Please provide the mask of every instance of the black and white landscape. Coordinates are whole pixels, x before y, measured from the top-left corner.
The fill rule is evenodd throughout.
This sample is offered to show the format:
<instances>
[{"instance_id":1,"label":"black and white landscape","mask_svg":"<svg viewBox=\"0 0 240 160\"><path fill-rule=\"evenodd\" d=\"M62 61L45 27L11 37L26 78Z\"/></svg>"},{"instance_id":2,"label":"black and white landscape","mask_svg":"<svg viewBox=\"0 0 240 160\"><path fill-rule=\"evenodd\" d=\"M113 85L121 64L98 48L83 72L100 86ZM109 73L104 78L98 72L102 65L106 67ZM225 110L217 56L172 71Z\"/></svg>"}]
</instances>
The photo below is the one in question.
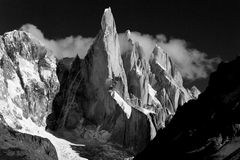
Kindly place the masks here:
<instances>
[{"instance_id":1,"label":"black and white landscape","mask_svg":"<svg viewBox=\"0 0 240 160\"><path fill-rule=\"evenodd\" d=\"M206 54L194 49L187 49L183 40L162 41L164 36L155 38L127 30L123 33L117 33L118 26L115 22L114 10L109 7L104 9L98 27L99 31L94 38L70 37L60 40L48 40L35 25L27 24L18 29L4 33L0 37L0 160L122 160L174 159L197 160L234 160L240 158L240 70L240 57L228 62L224 62L218 57L207 58ZM212 72L205 90L196 82L203 92L193 85L189 86L197 79L207 78L210 71ZM214 67L218 65L216 72Z\"/></svg>"}]
</instances>

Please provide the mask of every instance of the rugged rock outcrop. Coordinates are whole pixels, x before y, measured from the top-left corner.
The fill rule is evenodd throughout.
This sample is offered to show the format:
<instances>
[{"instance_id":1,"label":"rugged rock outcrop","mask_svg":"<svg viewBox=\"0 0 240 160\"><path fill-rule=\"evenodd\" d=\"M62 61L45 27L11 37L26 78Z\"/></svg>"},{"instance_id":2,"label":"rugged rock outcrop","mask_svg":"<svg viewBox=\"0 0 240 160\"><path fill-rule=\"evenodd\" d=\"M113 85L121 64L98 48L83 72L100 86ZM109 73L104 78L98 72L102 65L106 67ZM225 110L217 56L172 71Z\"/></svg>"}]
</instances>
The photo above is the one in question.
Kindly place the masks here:
<instances>
[{"instance_id":1,"label":"rugged rock outcrop","mask_svg":"<svg viewBox=\"0 0 240 160\"><path fill-rule=\"evenodd\" d=\"M143 57L144 55L142 47L137 43L139 42L133 42L130 37L130 32L128 29L127 33L129 46L131 48L127 52L122 54L123 61L124 67L126 73L128 86L128 91L130 95L131 100L132 99L141 100L134 103L138 106L142 106L147 104L148 98L148 87L149 81L150 67L146 59Z\"/></svg>"},{"instance_id":2,"label":"rugged rock outcrop","mask_svg":"<svg viewBox=\"0 0 240 160\"><path fill-rule=\"evenodd\" d=\"M26 33L22 31L14 31L6 33L1 37L0 42L0 58L1 62L0 67L0 87L1 113L7 122L12 128L25 129L29 126L22 121L29 119L31 119L36 125L41 126L46 126L45 119L51 110L50 106L53 99L59 88L59 84L55 70L56 70L56 66L55 57L47 55L47 51L38 41L31 37Z\"/></svg>"},{"instance_id":3,"label":"rugged rock outcrop","mask_svg":"<svg viewBox=\"0 0 240 160\"><path fill-rule=\"evenodd\" d=\"M152 72L150 79L150 84L152 87L156 92L155 97L159 100L160 104L164 110L158 115L162 115L162 119L161 120L157 119L156 122L162 122L156 126L159 129L165 127L166 118L167 119L171 118L175 113L177 109L177 107L182 105L189 100L195 97L183 87L183 82L182 77L176 66L172 60L163 49L158 46L156 46L153 51L152 57L150 58L151 74Z\"/></svg>"},{"instance_id":4,"label":"rugged rock outcrop","mask_svg":"<svg viewBox=\"0 0 240 160\"><path fill-rule=\"evenodd\" d=\"M1 129L0 136L1 143L0 152L0 158L3 159L57 159L56 151L50 141L44 138L38 136L28 135L37 132L36 128L45 128L47 115L51 112L51 104L53 99L59 88L59 84L56 73L56 65L55 58L47 54L48 50L35 39L25 32L21 31L12 31L0 36L0 117L1 115L0 124Z\"/></svg>"},{"instance_id":5,"label":"rugged rock outcrop","mask_svg":"<svg viewBox=\"0 0 240 160\"><path fill-rule=\"evenodd\" d=\"M182 78L172 60L158 47L154 49L152 58L148 61L140 45L132 40L130 30L126 34L130 49L125 53L121 53L118 37L114 20L110 7L104 11L101 23L101 29L96 37L85 58L81 60L77 55L73 61L65 60L61 60L58 64L58 76L61 84L59 92L53 102L53 113L48 116L48 127L53 130L57 134L69 139L87 144L97 143L104 144L117 144L125 148L135 154L142 150L155 135L157 130L164 127L175 113L178 105L181 105L192 98L196 98L198 93L196 88L194 91L195 96L183 87Z\"/></svg>"},{"instance_id":6,"label":"rugged rock outcrop","mask_svg":"<svg viewBox=\"0 0 240 160\"><path fill-rule=\"evenodd\" d=\"M155 47L150 59L146 57L140 44L132 40L130 31L127 31L126 38L129 48L126 52L122 53L119 42L114 19L110 7L104 11L101 23L101 29L84 59L78 57L56 60L48 49L36 39L24 31L14 31L6 33L0 37L0 133L0 158L37 159L41 153L40 159L64 159L80 160L80 156L70 148L70 144L79 153L87 156L91 159L120 159L134 155L143 150L148 143L155 137L158 130L164 128L170 122L178 107L191 99L197 98L200 92L195 86L190 90L184 88L181 75L171 58L159 46ZM78 146L56 137L45 131L45 127L56 135L80 144L86 144L86 147Z\"/></svg>"},{"instance_id":7,"label":"rugged rock outcrop","mask_svg":"<svg viewBox=\"0 0 240 160\"><path fill-rule=\"evenodd\" d=\"M217 71L211 74L209 84L205 92L202 93L197 100L191 100L180 107L178 109L174 117L165 129L158 131L157 135L153 141L151 141L144 151L135 157L136 160L144 159L171 159L200 160L205 159L209 160L232 159L239 159L240 137L240 116L239 118L240 110L240 76L239 78L240 71L235 68L240 68L240 57L237 57L237 59L227 63L222 62L218 67Z\"/></svg>"},{"instance_id":8,"label":"rugged rock outcrop","mask_svg":"<svg viewBox=\"0 0 240 160\"><path fill-rule=\"evenodd\" d=\"M141 150L142 148L150 139L148 131L142 130L143 126L146 130L150 130L149 120L146 116L137 110L132 110L130 105L126 75L123 66L115 24L112 14L110 9L106 9L102 19L102 28L84 60L81 60L78 56L75 58L69 71L66 70L67 78L63 80L60 90L53 103L55 111L52 115L49 116L49 120L52 126L58 126L57 130L62 128L73 129L78 133L79 138L91 141L97 140L101 142L106 142L110 140L127 147L131 147L135 150ZM52 129L51 125L48 126Z\"/></svg>"}]
</instances>

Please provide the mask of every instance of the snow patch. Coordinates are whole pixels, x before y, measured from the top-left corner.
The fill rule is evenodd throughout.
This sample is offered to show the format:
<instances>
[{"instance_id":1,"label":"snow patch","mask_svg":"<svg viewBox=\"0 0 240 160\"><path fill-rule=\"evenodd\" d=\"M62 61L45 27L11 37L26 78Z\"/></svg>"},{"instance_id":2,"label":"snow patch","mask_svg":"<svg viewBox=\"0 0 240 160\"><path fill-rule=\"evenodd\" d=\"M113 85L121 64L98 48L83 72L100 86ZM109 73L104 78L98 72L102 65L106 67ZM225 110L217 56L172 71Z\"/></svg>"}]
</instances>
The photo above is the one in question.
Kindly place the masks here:
<instances>
[{"instance_id":1,"label":"snow patch","mask_svg":"<svg viewBox=\"0 0 240 160\"><path fill-rule=\"evenodd\" d=\"M130 118L132 110L131 106L126 103L124 99L123 101L123 98L115 91L111 91L110 93L111 95L119 105L125 113L128 119Z\"/></svg>"},{"instance_id":2,"label":"snow patch","mask_svg":"<svg viewBox=\"0 0 240 160\"><path fill-rule=\"evenodd\" d=\"M122 109L125 113L128 119L130 118L132 109L133 108L145 114L145 115L149 115L150 113L155 114L157 114L154 111L141 107L130 106L116 91L110 91L111 96L112 96Z\"/></svg>"},{"instance_id":3,"label":"snow patch","mask_svg":"<svg viewBox=\"0 0 240 160\"><path fill-rule=\"evenodd\" d=\"M52 71L50 70L41 69L41 76L43 76L43 79L47 79L46 80L50 78L51 78L52 74Z\"/></svg>"},{"instance_id":4,"label":"snow patch","mask_svg":"<svg viewBox=\"0 0 240 160\"><path fill-rule=\"evenodd\" d=\"M45 128L42 126L40 127L35 124L30 118L26 119L23 117L23 113L22 109L21 109L14 104L10 96L8 94L6 98L7 99L0 99L0 111L4 118L7 124L12 128L22 133L24 133L41 137L49 139L54 146L57 152L58 158L60 160L86 160L86 159L79 156L80 155L73 150L72 151L71 145L79 146L83 146L85 145L75 144L60 138L58 138L51 134L45 131ZM15 94L16 96L16 92L15 90ZM14 92L11 93L14 94Z\"/></svg>"},{"instance_id":5,"label":"snow patch","mask_svg":"<svg viewBox=\"0 0 240 160\"><path fill-rule=\"evenodd\" d=\"M157 61L156 60L156 64L157 64L165 71L166 71L166 67L165 67L162 65Z\"/></svg>"},{"instance_id":6,"label":"snow patch","mask_svg":"<svg viewBox=\"0 0 240 160\"><path fill-rule=\"evenodd\" d=\"M138 67L136 67L136 72L138 76L142 76L142 70Z\"/></svg>"},{"instance_id":7,"label":"snow patch","mask_svg":"<svg viewBox=\"0 0 240 160\"><path fill-rule=\"evenodd\" d=\"M27 126L31 126L30 132L25 129L21 130L20 132L38 136L49 139L54 146L57 152L58 158L60 160L85 160L87 159L80 157L73 149L72 151L71 145L78 146L83 146L85 145L75 144L63 139L55 137L55 136L45 131L44 127L38 127L29 119L25 119L21 122L29 125Z\"/></svg>"},{"instance_id":8,"label":"snow patch","mask_svg":"<svg viewBox=\"0 0 240 160\"><path fill-rule=\"evenodd\" d=\"M154 90L150 84L148 84L148 89L150 97L151 97L155 104L159 104L157 105L162 106L161 102L155 97L155 96L157 92L158 91Z\"/></svg>"},{"instance_id":9,"label":"snow patch","mask_svg":"<svg viewBox=\"0 0 240 160\"><path fill-rule=\"evenodd\" d=\"M12 80L7 79L8 91L9 94L12 99L18 96L22 96L20 95L25 93L24 92L20 84L19 78L18 80L15 76Z\"/></svg>"},{"instance_id":10,"label":"snow patch","mask_svg":"<svg viewBox=\"0 0 240 160\"><path fill-rule=\"evenodd\" d=\"M30 84L28 83L34 80L41 86L43 86L43 84L40 79L38 72L36 69L37 69L37 66L36 66L32 63L25 59L19 56L18 59L17 57L19 64L19 68L25 85L26 84Z\"/></svg>"},{"instance_id":11,"label":"snow patch","mask_svg":"<svg viewBox=\"0 0 240 160\"><path fill-rule=\"evenodd\" d=\"M115 91L110 91L111 95L116 101L125 113L128 119L129 119L131 115L132 107L126 103L119 94ZM152 122L151 118L150 113L155 114L155 112L141 107L133 107L135 109L143 113L147 116L148 119L150 124L150 128L151 140L156 136L156 130Z\"/></svg>"},{"instance_id":12,"label":"snow patch","mask_svg":"<svg viewBox=\"0 0 240 160\"><path fill-rule=\"evenodd\" d=\"M143 113L146 115L149 115L150 113L153 114L157 114L155 112L149 109L148 109L141 107L134 107L134 108Z\"/></svg>"}]
</instances>

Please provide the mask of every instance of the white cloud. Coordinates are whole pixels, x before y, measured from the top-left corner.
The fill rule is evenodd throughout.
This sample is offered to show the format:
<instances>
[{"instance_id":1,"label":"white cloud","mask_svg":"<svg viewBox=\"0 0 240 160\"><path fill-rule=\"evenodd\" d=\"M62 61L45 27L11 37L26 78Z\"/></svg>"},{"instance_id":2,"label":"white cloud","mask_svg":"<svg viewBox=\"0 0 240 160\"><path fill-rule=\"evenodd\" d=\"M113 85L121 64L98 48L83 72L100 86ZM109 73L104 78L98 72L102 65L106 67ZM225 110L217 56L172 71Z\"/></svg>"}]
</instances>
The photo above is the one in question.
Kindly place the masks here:
<instances>
[{"instance_id":1,"label":"white cloud","mask_svg":"<svg viewBox=\"0 0 240 160\"><path fill-rule=\"evenodd\" d=\"M169 55L174 61L177 65L183 77L188 79L193 80L200 78L205 78L207 77L209 72L214 71L214 64L216 64L220 62L220 58L216 57L217 58L208 58L206 53L204 53L196 49L188 48L187 43L186 41L178 39L172 39L168 41L161 41L160 44L163 48Z\"/></svg>"},{"instance_id":2,"label":"white cloud","mask_svg":"<svg viewBox=\"0 0 240 160\"><path fill-rule=\"evenodd\" d=\"M161 34L155 35L157 36L152 36L148 34L142 34L138 32L131 32L131 37L134 41L138 41L142 47L146 58L149 58L156 44L157 44L163 48L173 60L175 62L184 78L190 80L195 80L199 78L206 78L208 75L208 73L214 70L214 64L218 64L221 58L208 58L207 54L200 51L196 49L189 48L185 40L177 39L172 39L168 40L165 35ZM87 53L87 51L93 42L95 38L85 38L80 35L75 37L71 36L61 39L56 40L52 40L45 38L43 33L35 26L31 24L24 24L21 29L26 31L30 33L35 37L41 41L45 46L52 50L54 55L58 58L69 57L74 57L77 53L82 59ZM119 40L122 53L126 51L131 47L127 41L126 33L119 34Z\"/></svg>"},{"instance_id":3,"label":"white cloud","mask_svg":"<svg viewBox=\"0 0 240 160\"><path fill-rule=\"evenodd\" d=\"M35 26L31 24L26 24L21 27L22 31L23 30L30 33L36 38L42 42L46 47L52 50L54 55L58 58L69 57L74 57L77 53L82 58L86 55L87 51L92 43L93 43L94 38L85 38L81 36L80 35L75 37L71 36L64 38L65 39L52 40L45 38L43 33Z\"/></svg>"},{"instance_id":4,"label":"white cloud","mask_svg":"<svg viewBox=\"0 0 240 160\"><path fill-rule=\"evenodd\" d=\"M177 39L172 39L168 40L165 35L161 34L157 35L154 37L148 34L142 34L138 32L131 32L131 36L130 36L134 41L138 41L141 46L142 46L144 51L146 55L146 57L150 57L151 54L156 44L157 44L162 47L173 60L176 64L178 66L179 70L184 78L190 80L194 80L200 78L206 78L210 72L214 71L214 65L220 62L220 58L216 57L217 58L208 58L207 54L200 51L196 49L190 48L188 46L186 41L185 40ZM120 34L120 38L122 36L126 36L126 34ZM124 43L120 41L125 38L121 38L119 43ZM126 51L126 48L122 49ZM122 46L125 47L126 45Z\"/></svg>"}]
</instances>

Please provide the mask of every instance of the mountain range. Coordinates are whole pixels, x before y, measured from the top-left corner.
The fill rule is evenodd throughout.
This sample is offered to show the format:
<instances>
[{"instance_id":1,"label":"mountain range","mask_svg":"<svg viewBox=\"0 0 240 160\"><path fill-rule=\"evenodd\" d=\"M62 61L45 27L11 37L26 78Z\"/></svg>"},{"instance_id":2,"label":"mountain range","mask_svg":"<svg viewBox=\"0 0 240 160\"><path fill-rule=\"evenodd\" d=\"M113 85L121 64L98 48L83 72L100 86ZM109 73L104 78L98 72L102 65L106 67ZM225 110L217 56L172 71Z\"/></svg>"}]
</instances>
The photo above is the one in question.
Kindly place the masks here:
<instances>
[{"instance_id":1,"label":"mountain range","mask_svg":"<svg viewBox=\"0 0 240 160\"><path fill-rule=\"evenodd\" d=\"M131 38L131 32L126 30L125 39L128 50L121 51L116 25L110 8L106 8L103 14L101 22L101 28L84 59L78 57L58 59L54 57L52 52L42 42L32 35L22 30L16 30L3 34L0 38L0 121L0 159L40 160L44 159L77 160L85 159L96 160L101 159L105 160L116 159L149 159L154 155L153 159L173 159L177 158L190 159L210 159L238 157L237 146L239 101L238 84L238 72L239 58L232 62L220 64L217 71L211 75L209 86L203 94L194 86L190 89L183 87L183 79L177 65L160 46L156 45L151 54L146 54L139 43Z\"/></svg>"}]
</instances>

